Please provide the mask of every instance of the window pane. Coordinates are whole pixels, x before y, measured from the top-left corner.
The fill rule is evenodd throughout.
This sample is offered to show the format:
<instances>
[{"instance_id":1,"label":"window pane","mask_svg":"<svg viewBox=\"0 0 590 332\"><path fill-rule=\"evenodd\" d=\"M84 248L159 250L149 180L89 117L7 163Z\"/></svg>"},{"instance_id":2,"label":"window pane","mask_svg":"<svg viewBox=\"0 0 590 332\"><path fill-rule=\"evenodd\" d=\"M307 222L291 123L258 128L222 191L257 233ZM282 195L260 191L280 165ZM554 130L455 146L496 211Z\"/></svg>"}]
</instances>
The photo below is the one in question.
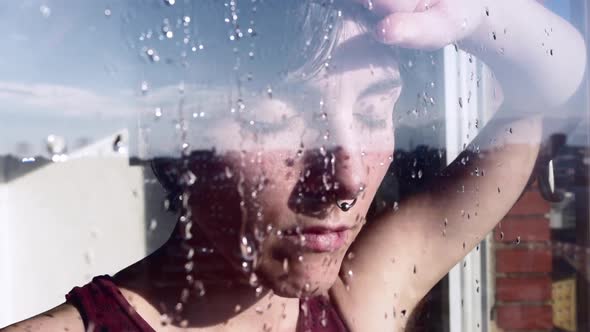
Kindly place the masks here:
<instances>
[{"instance_id":1,"label":"window pane","mask_svg":"<svg viewBox=\"0 0 590 332\"><path fill-rule=\"evenodd\" d=\"M5 34L0 62L0 132L0 295L0 327L31 317L16 328L60 330L118 330L357 331L407 330L412 331L588 331L588 272L590 248L588 220L589 100L586 80L588 5L572 1L449 1L386 0L292 1L246 0L215 1L153 0L138 2L31 0L0 4L0 24ZM123 309L107 313L106 306Z\"/></svg>"}]
</instances>

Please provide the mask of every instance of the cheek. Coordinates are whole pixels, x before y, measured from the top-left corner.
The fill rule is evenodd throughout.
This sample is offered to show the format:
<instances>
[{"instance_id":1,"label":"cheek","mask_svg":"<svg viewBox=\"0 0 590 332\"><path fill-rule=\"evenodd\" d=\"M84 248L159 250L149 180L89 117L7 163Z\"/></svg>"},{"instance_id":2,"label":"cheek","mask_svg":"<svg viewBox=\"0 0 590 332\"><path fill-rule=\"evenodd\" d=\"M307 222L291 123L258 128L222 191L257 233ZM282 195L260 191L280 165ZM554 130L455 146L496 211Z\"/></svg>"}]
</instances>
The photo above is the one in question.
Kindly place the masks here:
<instances>
[{"instance_id":1,"label":"cheek","mask_svg":"<svg viewBox=\"0 0 590 332\"><path fill-rule=\"evenodd\" d=\"M393 160L393 148L389 151L375 152L368 152L363 158L363 164L365 168L365 176L367 184L367 192L376 192L379 186L387 174L387 172Z\"/></svg>"},{"instance_id":2,"label":"cheek","mask_svg":"<svg viewBox=\"0 0 590 332\"><path fill-rule=\"evenodd\" d=\"M248 162L245 167L241 168L244 175L245 207L248 213L248 221L252 229L255 225L260 230L265 231L270 226L274 229L282 223L288 223L288 219L284 214L290 212L287 203L290 195L296 183L299 172L292 161L296 156L296 152L283 150L263 153L259 155L254 163ZM255 158L254 154L250 157Z\"/></svg>"},{"instance_id":3,"label":"cheek","mask_svg":"<svg viewBox=\"0 0 590 332\"><path fill-rule=\"evenodd\" d=\"M215 232L219 237L228 235L237 236L243 221L246 221L248 230L253 231L255 225L261 230L266 229L265 219L267 214L275 215L277 210L285 208L289 190L293 185L294 180L288 181L289 175L292 171L285 160L293 157L289 152L258 153L251 153L229 152L220 157L200 160L191 167L198 179L191 192L190 204L194 217L199 225L209 232Z\"/></svg>"}]
</instances>

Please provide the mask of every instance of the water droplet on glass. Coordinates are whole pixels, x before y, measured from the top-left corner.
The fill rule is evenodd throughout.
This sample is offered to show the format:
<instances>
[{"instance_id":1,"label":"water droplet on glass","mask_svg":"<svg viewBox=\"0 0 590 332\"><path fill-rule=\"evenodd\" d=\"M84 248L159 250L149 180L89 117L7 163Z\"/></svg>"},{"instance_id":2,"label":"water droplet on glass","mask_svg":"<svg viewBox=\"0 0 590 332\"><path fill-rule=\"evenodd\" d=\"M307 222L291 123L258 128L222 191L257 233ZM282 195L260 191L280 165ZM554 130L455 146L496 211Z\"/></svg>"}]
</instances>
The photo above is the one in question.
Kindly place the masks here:
<instances>
[{"instance_id":1,"label":"water droplet on glass","mask_svg":"<svg viewBox=\"0 0 590 332\"><path fill-rule=\"evenodd\" d=\"M140 85L141 93L144 95L148 92L149 88L148 82L146 81L142 81Z\"/></svg>"},{"instance_id":2,"label":"water droplet on glass","mask_svg":"<svg viewBox=\"0 0 590 332\"><path fill-rule=\"evenodd\" d=\"M350 210L354 205L355 202L356 204L356 199L354 199L350 201L350 202L342 200L337 200L336 204L342 211L346 212Z\"/></svg>"},{"instance_id":3,"label":"water droplet on glass","mask_svg":"<svg viewBox=\"0 0 590 332\"><path fill-rule=\"evenodd\" d=\"M39 8L40 12L43 17L48 18L51 14L51 9L49 7L45 5L41 5Z\"/></svg>"},{"instance_id":4,"label":"water droplet on glass","mask_svg":"<svg viewBox=\"0 0 590 332\"><path fill-rule=\"evenodd\" d=\"M190 170L186 170L181 176L179 180L179 184L185 187L189 187L193 185L196 181L197 180L197 176L191 171Z\"/></svg>"},{"instance_id":5,"label":"water droplet on glass","mask_svg":"<svg viewBox=\"0 0 590 332\"><path fill-rule=\"evenodd\" d=\"M206 293L206 291L205 286L203 282L199 280L195 280L197 281L194 281L193 289L197 291L197 295L200 297L203 297Z\"/></svg>"},{"instance_id":6,"label":"water droplet on glass","mask_svg":"<svg viewBox=\"0 0 590 332\"><path fill-rule=\"evenodd\" d=\"M175 4L176 2L176 0L164 0L165 4L171 6Z\"/></svg>"},{"instance_id":7,"label":"water droplet on glass","mask_svg":"<svg viewBox=\"0 0 590 332\"><path fill-rule=\"evenodd\" d=\"M190 261L184 264L184 268L186 273L191 273L193 271L194 267L194 262Z\"/></svg>"},{"instance_id":8,"label":"water droplet on glass","mask_svg":"<svg viewBox=\"0 0 590 332\"><path fill-rule=\"evenodd\" d=\"M258 286L259 282L259 280L256 274L255 273L251 273L250 275L249 282L250 286L254 287Z\"/></svg>"},{"instance_id":9,"label":"water droplet on glass","mask_svg":"<svg viewBox=\"0 0 590 332\"><path fill-rule=\"evenodd\" d=\"M154 49L150 48L148 48L145 52L148 57L149 60L153 62L158 62L160 59L159 55L157 53Z\"/></svg>"},{"instance_id":10,"label":"water droplet on glass","mask_svg":"<svg viewBox=\"0 0 590 332\"><path fill-rule=\"evenodd\" d=\"M46 139L46 144L48 152L53 156L54 155L60 155L65 153L67 149L66 142L66 141L63 137L56 135L49 135Z\"/></svg>"},{"instance_id":11,"label":"water droplet on glass","mask_svg":"<svg viewBox=\"0 0 590 332\"><path fill-rule=\"evenodd\" d=\"M225 175L227 179L229 179L233 177L233 174L230 168L228 167L226 167L225 170Z\"/></svg>"},{"instance_id":12,"label":"water droplet on glass","mask_svg":"<svg viewBox=\"0 0 590 332\"><path fill-rule=\"evenodd\" d=\"M519 245L521 242L521 237L519 236L517 236L514 242L515 245Z\"/></svg>"},{"instance_id":13,"label":"water droplet on glass","mask_svg":"<svg viewBox=\"0 0 590 332\"><path fill-rule=\"evenodd\" d=\"M127 149L124 141L122 136L121 135L117 135L115 138L115 140L113 142L113 151L117 152L118 153L126 153L127 151Z\"/></svg>"},{"instance_id":14,"label":"water droplet on glass","mask_svg":"<svg viewBox=\"0 0 590 332\"><path fill-rule=\"evenodd\" d=\"M112 9L106 8L104 11L104 15L108 17L110 17L112 13L111 10Z\"/></svg>"},{"instance_id":15,"label":"water droplet on glass","mask_svg":"<svg viewBox=\"0 0 590 332\"><path fill-rule=\"evenodd\" d=\"M250 240L246 236L242 236L240 242L240 249L243 259L245 259L249 261L253 259L255 254L253 248L254 247L250 244Z\"/></svg>"},{"instance_id":16,"label":"water droplet on glass","mask_svg":"<svg viewBox=\"0 0 590 332\"><path fill-rule=\"evenodd\" d=\"M150 220L149 229L150 231L154 231L156 229L157 225L157 220L153 218Z\"/></svg>"},{"instance_id":17,"label":"water droplet on glass","mask_svg":"<svg viewBox=\"0 0 590 332\"><path fill-rule=\"evenodd\" d=\"M155 115L156 120L160 119L162 116L163 115L162 110L160 107L156 107L154 113L154 117Z\"/></svg>"},{"instance_id":18,"label":"water droplet on glass","mask_svg":"<svg viewBox=\"0 0 590 332\"><path fill-rule=\"evenodd\" d=\"M90 249L89 249L85 251L84 256L84 257L86 264L91 265L93 263L94 257L94 252Z\"/></svg>"}]
</instances>

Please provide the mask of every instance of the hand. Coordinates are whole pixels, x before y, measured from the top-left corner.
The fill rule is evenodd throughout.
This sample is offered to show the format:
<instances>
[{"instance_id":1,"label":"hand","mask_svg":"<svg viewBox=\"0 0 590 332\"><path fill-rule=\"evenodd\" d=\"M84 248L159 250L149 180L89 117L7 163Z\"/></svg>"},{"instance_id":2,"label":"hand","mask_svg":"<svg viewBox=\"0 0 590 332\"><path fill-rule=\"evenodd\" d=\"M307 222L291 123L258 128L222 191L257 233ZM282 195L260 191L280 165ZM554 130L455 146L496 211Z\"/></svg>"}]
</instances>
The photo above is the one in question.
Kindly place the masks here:
<instances>
[{"instance_id":1,"label":"hand","mask_svg":"<svg viewBox=\"0 0 590 332\"><path fill-rule=\"evenodd\" d=\"M378 40L384 43L406 48L430 50L438 49L468 37L479 27L483 20L486 11L483 4L483 0L352 0L362 4L382 17L381 21L375 27L375 35Z\"/></svg>"}]
</instances>

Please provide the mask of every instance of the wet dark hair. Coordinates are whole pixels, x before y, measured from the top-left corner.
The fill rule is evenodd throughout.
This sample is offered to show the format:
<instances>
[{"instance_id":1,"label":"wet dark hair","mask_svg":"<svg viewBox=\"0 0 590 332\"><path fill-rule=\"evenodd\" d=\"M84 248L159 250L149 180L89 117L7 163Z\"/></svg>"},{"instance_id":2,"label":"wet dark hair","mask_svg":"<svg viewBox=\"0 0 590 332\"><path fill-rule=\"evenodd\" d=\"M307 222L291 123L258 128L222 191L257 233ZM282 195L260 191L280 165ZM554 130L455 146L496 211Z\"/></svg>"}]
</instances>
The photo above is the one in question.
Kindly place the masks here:
<instances>
[{"instance_id":1,"label":"wet dark hair","mask_svg":"<svg viewBox=\"0 0 590 332\"><path fill-rule=\"evenodd\" d=\"M318 74L330 58L332 52L343 31L343 21L341 17L352 17L361 29L368 29L377 22L377 17L360 5L348 2L308 0L310 1L266 1L264 10L275 11L274 15L268 15L272 21L279 18L280 22L267 23L283 27L281 31L274 36L267 36L271 42L286 38L290 43L277 43L277 47L284 48L278 53L286 55L285 59L292 71L304 72L311 77ZM152 159L150 163L152 171L167 193L167 199L169 210L177 212L182 199L181 195L185 187L182 177L187 168L183 166L183 158L156 157ZM396 171L392 164L389 168L377 194L370 207L368 216L377 214L386 207L390 207L398 198L397 188ZM419 52L391 47L391 53L398 59L400 72L403 83L412 78L416 69L415 65L423 55ZM209 151L195 151L184 157L193 163L202 158L215 158L215 150ZM415 94L402 89L402 94L408 93ZM408 75L411 69L413 75ZM411 66L405 65L412 62Z\"/></svg>"}]
</instances>

